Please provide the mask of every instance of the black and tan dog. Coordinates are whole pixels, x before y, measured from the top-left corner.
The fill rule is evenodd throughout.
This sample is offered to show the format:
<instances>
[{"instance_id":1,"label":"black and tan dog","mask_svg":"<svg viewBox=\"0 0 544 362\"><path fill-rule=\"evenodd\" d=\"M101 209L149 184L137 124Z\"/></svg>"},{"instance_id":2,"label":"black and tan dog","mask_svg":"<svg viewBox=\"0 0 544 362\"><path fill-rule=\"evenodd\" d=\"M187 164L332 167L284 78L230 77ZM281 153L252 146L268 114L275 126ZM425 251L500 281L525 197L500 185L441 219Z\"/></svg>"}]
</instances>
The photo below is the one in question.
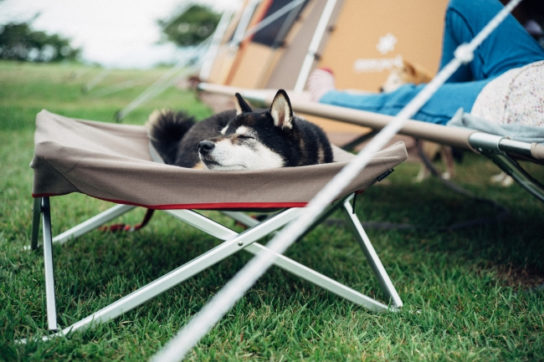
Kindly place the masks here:
<instances>
[{"instance_id":1,"label":"black and tan dog","mask_svg":"<svg viewBox=\"0 0 544 362\"><path fill-rule=\"evenodd\" d=\"M152 145L166 163L191 168L205 168L216 170L262 169L306 165L332 162L333 158L331 146L324 132L317 126L294 115L287 93L280 89L276 94L270 108L264 111L254 111L238 92L235 96L236 110L221 112L199 122L181 112L177 113L170 111L153 112L148 122L149 135Z\"/></svg>"},{"instance_id":2,"label":"black and tan dog","mask_svg":"<svg viewBox=\"0 0 544 362\"><path fill-rule=\"evenodd\" d=\"M403 59L402 65L393 67L384 84L380 87L380 91L385 92L390 92L394 91L404 84L419 84L431 82L432 78L431 73L419 65L413 64ZM445 163L445 170L440 177L446 179L451 179L455 174L455 168L453 152L451 147L427 141L416 139L416 145L420 153L420 157L426 157L429 161L439 158ZM416 177L416 181L420 182L429 177L430 172L423 162Z\"/></svg>"}]
</instances>

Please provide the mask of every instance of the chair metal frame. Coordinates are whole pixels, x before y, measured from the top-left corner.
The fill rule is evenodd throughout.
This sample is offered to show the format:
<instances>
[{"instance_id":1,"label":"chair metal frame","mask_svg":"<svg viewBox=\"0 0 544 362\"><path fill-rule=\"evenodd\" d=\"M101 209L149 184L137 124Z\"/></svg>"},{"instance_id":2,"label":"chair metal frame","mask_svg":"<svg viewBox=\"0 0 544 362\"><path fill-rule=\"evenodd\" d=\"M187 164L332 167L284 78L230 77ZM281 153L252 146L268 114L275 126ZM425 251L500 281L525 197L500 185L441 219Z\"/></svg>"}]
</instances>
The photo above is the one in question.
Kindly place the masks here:
<instances>
[{"instance_id":1,"label":"chair metal frame","mask_svg":"<svg viewBox=\"0 0 544 362\"><path fill-rule=\"evenodd\" d=\"M137 206L119 204L56 236L52 237L50 203L49 197L37 197L34 202L33 223L31 241L31 249L38 249L40 218L43 226L43 243L46 305L48 328L53 333L42 338L45 340L88 328L94 324L106 322L136 307L241 250L255 254L267 248L256 241L279 229L298 217L304 208L287 208L270 216L265 221L258 221L239 211L223 211L223 213L248 227L245 231L239 233L194 210L183 209L163 210L174 217L220 240L220 244L140 288L67 327L60 330L57 321L53 252L53 244L62 244L74 239L130 211ZM322 212L321 221L337 208L342 208L365 255L385 294L389 300L387 304L380 302L334 280L281 254L277 255L275 265L295 275L363 307L375 312L395 311L402 307L403 303L354 210L351 203L355 195L351 194L331 205Z\"/></svg>"}]
</instances>

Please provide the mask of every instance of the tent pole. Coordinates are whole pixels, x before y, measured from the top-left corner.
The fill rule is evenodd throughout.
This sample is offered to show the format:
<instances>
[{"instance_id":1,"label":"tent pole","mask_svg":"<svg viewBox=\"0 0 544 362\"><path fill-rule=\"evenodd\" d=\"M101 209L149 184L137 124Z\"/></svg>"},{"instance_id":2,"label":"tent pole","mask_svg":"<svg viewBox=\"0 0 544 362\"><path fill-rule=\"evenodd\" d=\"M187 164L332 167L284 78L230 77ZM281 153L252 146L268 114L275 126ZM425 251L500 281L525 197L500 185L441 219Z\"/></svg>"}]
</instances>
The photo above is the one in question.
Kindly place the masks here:
<instances>
[{"instance_id":1,"label":"tent pole","mask_svg":"<svg viewBox=\"0 0 544 362\"><path fill-rule=\"evenodd\" d=\"M211 43L204 57L204 60L200 70L200 74L199 75L200 79L208 79L210 75L214 58L216 57L223 37L225 33L233 14L232 12L228 11L223 14L216 28L212 37Z\"/></svg>"},{"instance_id":2,"label":"tent pole","mask_svg":"<svg viewBox=\"0 0 544 362\"><path fill-rule=\"evenodd\" d=\"M321 17L317 25L306 55L304 60L293 91L301 92L303 90L321 44L323 38L327 29L336 5L336 0L328 0Z\"/></svg>"}]
</instances>

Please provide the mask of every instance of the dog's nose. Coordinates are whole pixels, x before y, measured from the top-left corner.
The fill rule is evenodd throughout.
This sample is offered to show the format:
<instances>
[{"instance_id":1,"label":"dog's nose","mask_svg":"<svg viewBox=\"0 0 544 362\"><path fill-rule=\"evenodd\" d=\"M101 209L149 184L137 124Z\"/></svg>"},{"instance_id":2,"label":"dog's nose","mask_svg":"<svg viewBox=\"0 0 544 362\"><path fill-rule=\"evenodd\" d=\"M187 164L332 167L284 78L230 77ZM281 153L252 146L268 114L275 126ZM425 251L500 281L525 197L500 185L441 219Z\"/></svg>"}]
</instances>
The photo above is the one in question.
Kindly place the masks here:
<instances>
[{"instance_id":1,"label":"dog's nose","mask_svg":"<svg viewBox=\"0 0 544 362\"><path fill-rule=\"evenodd\" d=\"M212 141L206 140L204 140L199 143L198 148L199 152L204 155L208 154L214 149L215 145Z\"/></svg>"}]
</instances>

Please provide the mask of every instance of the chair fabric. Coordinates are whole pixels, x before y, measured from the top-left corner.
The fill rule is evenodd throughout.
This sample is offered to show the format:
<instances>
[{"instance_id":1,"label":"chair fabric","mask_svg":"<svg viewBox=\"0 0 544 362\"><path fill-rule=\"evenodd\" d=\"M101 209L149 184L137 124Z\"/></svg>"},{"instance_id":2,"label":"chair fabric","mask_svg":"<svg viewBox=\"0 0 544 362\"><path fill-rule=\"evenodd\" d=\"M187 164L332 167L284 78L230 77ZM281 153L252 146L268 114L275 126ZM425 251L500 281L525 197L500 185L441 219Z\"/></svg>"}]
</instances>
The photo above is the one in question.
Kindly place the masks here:
<instances>
[{"instance_id":1,"label":"chair fabric","mask_svg":"<svg viewBox=\"0 0 544 362\"><path fill-rule=\"evenodd\" d=\"M216 171L189 169L153 162L150 155L148 138L146 128L142 126L107 123L76 119L62 116L43 110L36 116L35 153L31 166L34 170L34 180L33 197L61 195L76 192L113 202L157 209L201 209L302 207L344 166L352 155L335 147L335 163L254 171ZM363 172L342 192L342 196L365 189L384 173L406 159L407 155L404 144L397 143L379 152Z\"/></svg>"}]
</instances>

